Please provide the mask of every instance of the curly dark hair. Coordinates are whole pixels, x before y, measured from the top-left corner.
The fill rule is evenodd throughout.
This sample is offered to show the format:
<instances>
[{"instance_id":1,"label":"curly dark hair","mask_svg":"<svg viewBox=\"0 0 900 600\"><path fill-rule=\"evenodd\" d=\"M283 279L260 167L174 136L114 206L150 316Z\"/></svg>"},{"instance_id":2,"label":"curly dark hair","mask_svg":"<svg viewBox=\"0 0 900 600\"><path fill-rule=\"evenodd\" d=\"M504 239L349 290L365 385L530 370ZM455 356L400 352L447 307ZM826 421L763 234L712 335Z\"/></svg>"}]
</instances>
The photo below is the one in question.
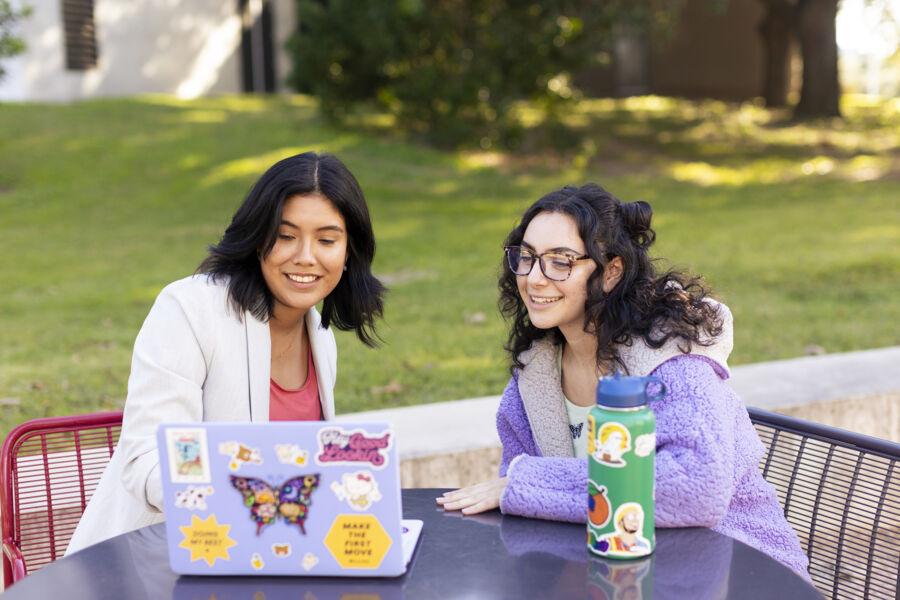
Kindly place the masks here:
<instances>
[{"instance_id":1,"label":"curly dark hair","mask_svg":"<svg viewBox=\"0 0 900 600\"><path fill-rule=\"evenodd\" d=\"M635 337L641 337L649 347L658 348L675 338L683 352L689 352L692 344L711 345L713 338L721 333L722 321L715 304L705 300L711 296L700 278L673 270L658 275L648 252L657 235L651 227L652 209L648 203L641 201L624 203L595 183L582 186L568 186L545 195L526 210L520 222L507 237L505 246L521 245L528 224L538 215L545 212L566 214L573 219L585 244L587 254L598 266L589 278L585 311L585 330L595 332L598 339L597 366L608 370L619 366L628 372L617 351L617 345L630 345ZM511 326L506 348L510 355L511 371L524 367L519 356L535 341L549 335L558 346L565 341L559 329L543 330L532 325L517 286L517 278L504 259L501 269L499 309ZM602 287L604 269L615 256L623 261L623 275L608 295Z\"/></svg>"},{"instance_id":2,"label":"curly dark hair","mask_svg":"<svg viewBox=\"0 0 900 600\"><path fill-rule=\"evenodd\" d=\"M348 232L348 258L345 271L336 287L323 301L322 326L355 332L359 340L371 347L379 345L375 322L383 313L384 286L371 272L376 243L365 198L356 178L334 154L307 152L283 159L268 169L253 186L237 211L219 243L209 247L209 252L196 271L208 274L215 279L227 279L230 303L238 315L247 310L260 320L268 320L273 315L274 297L265 282L260 266L260 254L265 255L274 247L284 204L292 196L319 193L328 199L343 216Z\"/></svg>"}]
</instances>

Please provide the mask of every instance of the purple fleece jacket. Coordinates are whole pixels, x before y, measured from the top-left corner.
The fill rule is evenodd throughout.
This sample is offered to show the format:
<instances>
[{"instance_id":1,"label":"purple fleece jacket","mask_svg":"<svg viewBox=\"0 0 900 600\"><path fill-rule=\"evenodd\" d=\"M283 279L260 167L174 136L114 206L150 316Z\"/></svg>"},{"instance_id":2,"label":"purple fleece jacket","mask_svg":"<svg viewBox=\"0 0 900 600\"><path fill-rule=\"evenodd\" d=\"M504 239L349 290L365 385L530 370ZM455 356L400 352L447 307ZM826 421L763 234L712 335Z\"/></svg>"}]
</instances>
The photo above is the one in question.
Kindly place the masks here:
<instances>
[{"instance_id":1,"label":"purple fleece jacket","mask_svg":"<svg viewBox=\"0 0 900 600\"><path fill-rule=\"evenodd\" d=\"M756 434L742 401L724 380L725 373L717 363L698 356L684 355L666 361L652 372L667 385L668 392L663 399L650 403L657 420L656 488L655 520L658 527L707 527L745 543L771 556L809 580L807 558L801 548L797 536L785 519L773 487L763 479L758 463L764 449ZM587 459L540 456L520 394L517 373L510 381L502 397L497 416L497 427L503 447L500 476L508 476L508 485L501 498L501 510L508 514L572 522L585 522L587 510Z\"/></svg>"}]
</instances>

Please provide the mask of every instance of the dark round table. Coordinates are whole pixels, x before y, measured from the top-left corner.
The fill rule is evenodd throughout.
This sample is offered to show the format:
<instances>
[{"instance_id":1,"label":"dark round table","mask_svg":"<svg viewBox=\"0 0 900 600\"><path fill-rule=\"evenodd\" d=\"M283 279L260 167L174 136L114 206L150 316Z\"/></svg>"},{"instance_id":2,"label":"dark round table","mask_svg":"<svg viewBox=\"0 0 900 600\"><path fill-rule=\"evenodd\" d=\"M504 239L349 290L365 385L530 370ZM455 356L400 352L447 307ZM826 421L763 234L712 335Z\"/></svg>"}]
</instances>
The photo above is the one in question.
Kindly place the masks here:
<instances>
[{"instance_id":1,"label":"dark round table","mask_svg":"<svg viewBox=\"0 0 900 600\"><path fill-rule=\"evenodd\" d=\"M7 589L3 600L50 598L65 600L89 599L270 600L282 599L317 600L341 599L502 598L678 599L733 598L821 598L815 589L791 570L753 548L715 532L701 528L657 530L657 551L649 558L636 561L611 561L588 556L584 526L501 515L498 511L470 517L441 511L433 499L445 490L411 489L403 490L403 517L424 520L424 529L407 574L397 578L251 577L176 576L169 568L164 524L154 525L109 540L59 560Z\"/></svg>"}]
</instances>

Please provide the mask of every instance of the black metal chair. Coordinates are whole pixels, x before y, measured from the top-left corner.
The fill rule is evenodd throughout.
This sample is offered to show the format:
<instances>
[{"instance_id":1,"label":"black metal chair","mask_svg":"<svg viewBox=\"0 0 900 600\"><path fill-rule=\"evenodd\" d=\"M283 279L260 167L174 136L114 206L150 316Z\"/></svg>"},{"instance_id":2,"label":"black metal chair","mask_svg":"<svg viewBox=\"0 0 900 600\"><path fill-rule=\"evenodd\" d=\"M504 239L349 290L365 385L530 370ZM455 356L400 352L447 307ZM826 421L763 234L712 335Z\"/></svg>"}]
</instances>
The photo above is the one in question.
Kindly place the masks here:
<instances>
[{"instance_id":1,"label":"black metal chair","mask_svg":"<svg viewBox=\"0 0 900 600\"><path fill-rule=\"evenodd\" d=\"M900 444L754 408L749 408L750 418L767 450L760 463L765 479L775 487L787 519L798 534L810 561L809 572L818 590L828 598L881 598L894 600L900 596L900 476L895 469L900 455Z\"/></svg>"}]
</instances>

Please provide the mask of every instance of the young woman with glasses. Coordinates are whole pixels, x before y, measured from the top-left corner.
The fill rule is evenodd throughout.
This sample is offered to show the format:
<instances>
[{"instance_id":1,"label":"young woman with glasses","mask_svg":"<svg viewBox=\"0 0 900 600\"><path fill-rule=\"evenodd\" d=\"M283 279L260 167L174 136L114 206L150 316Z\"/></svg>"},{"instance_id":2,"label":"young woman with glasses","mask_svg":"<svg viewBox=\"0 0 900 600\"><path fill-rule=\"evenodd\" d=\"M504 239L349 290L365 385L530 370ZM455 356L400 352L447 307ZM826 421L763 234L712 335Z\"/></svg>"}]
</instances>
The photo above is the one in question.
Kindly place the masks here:
<instances>
[{"instance_id":1,"label":"young woman with glasses","mask_svg":"<svg viewBox=\"0 0 900 600\"><path fill-rule=\"evenodd\" d=\"M353 174L333 155L308 152L284 159L267 170L249 192L217 245L213 245L195 275L170 284L159 294L136 339L120 441L69 544L69 553L125 532L163 520L161 479L156 437L158 424L165 422L304 420L328 420L335 417L333 391L336 378L336 347L331 327L353 331L366 346L375 345L375 321L382 313L384 288L371 272L375 241L365 198ZM322 302L321 315L314 307Z\"/></svg>"},{"instance_id":2,"label":"young woman with glasses","mask_svg":"<svg viewBox=\"0 0 900 600\"><path fill-rule=\"evenodd\" d=\"M496 423L503 446L499 478L448 493L436 501L446 509L472 514L499 507L506 514L585 523L587 514L587 413L593 405L598 378L620 370L632 375L654 375L665 383L669 394L650 404L657 417L656 524L662 527L706 526L756 547L808 578L807 561L796 535L783 516L774 490L762 477L757 465L763 449L742 402L725 381L729 375L727 360L732 347L732 318L726 306L711 299L699 280L673 270L658 274L647 251L656 237L651 225L652 208L645 202L624 203L596 185L569 186L546 195L526 210L519 225L508 235L500 284L500 311L512 323L507 345L513 374L500 403Z\"/></svg>"}]
</instances>

